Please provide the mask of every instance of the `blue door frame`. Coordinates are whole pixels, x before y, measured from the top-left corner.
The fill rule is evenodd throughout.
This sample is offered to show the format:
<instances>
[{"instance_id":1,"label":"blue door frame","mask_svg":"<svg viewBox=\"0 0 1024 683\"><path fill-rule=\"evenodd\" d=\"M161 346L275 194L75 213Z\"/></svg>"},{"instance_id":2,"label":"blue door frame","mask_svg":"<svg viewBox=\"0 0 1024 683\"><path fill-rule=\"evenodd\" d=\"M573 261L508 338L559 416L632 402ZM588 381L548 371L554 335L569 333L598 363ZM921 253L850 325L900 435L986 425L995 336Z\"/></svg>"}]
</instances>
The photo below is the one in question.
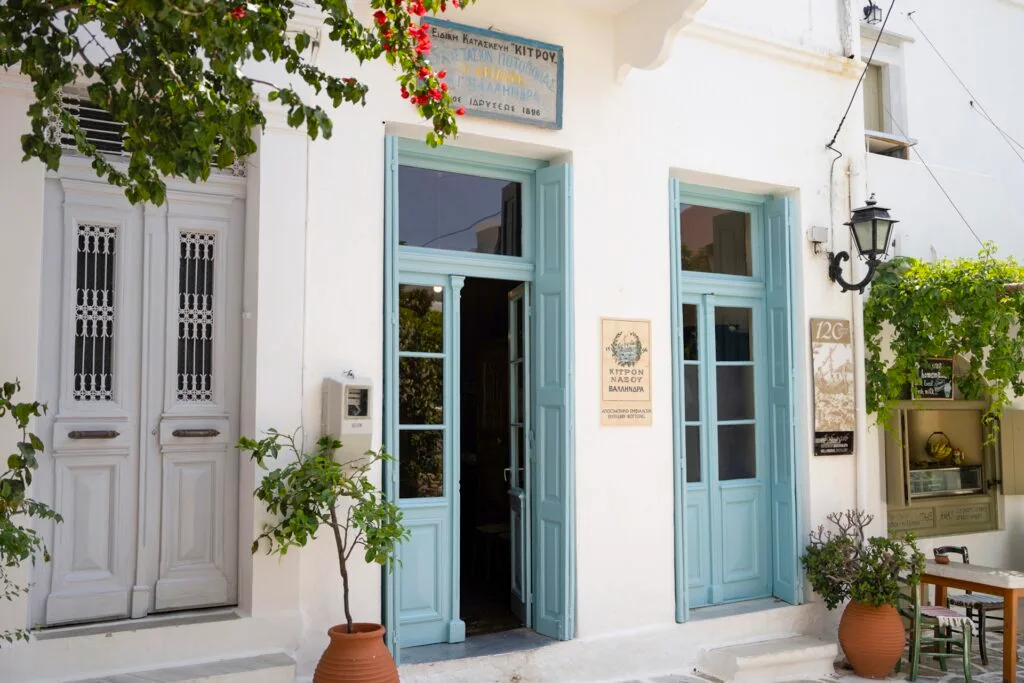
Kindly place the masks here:
<instances>
[{"instance_id":1,"label":"blue door frame","mask_svg":"<svg viewBox=\"0 0 1024 683\"><path fill-rule=\"evenodd\" d=\"M715 437L702 437L702 485L687 485L686 421L711 429L707 407L716 403L711 380L700 381L700 417L686 416L683 381L684 366L697 363L683 359L683 304L695 305L707 313L703 323L714 320L707 306L722 305L757 306L754 324L760 329L755 344L757 439L760 453L758 468L767 502L758 505L758 512L768 516L757 524L771 538L763 571L771 594L794 605L802 601L797 520L798 509L795 460L792 304L792 210L789 198L771 198L687 185L670 179L670 248L672 291L673 402L675 513L676 620L687 621L691 607L734 599L728 587L722 585L721 571L712 572L712 562L723 563L724 539L702 533L705 527L712 528L712 500L708 485L708 461L718 455L706 451L715 444ZM751 218L752 277L734 277L688 272L684 275L681 268L680 211L684 203L746 212Z\"/></svg>"},{"instance_id":2,"label":"blue door frame","mask_svg":"<svg viewBox=\"0 0 1024 683\"><path fill-rule=\"evenodd\" d=\"M459 472L457 416L459 411L458 374L459 291L465 277L481 277L530 283L527 309L531 315L530 364L531 414L528 506L531 523L527 541L532 550L532 627L541 634L565 640L575 636L575 535L573 527L574 456L572 438L572 330L570 166L454 148L431 149L422 143L390 137L386 138L385 219L385 406L384 445L400 462L397 379L399 374L398 324L398 292L400 283L443 288L445 300L445 365L445 493L441 498L408 500L399 498L399 462L384 463L384 493L402 506L414 540L399 551L399 559L407 553L421 559L427 539L442 551L431 566L430 586L416 585L418 599L427 587L431 598L416 605L402 603L402 585L409 587L409 562L384 572L383 613L389 647L397 660L401 644L408 646L430 642L457 642L465 638L465 627L459 616ZM400 165L517 181L522 187L522 258L398 246L398 174Z\"/></svg>"}]
</instances>

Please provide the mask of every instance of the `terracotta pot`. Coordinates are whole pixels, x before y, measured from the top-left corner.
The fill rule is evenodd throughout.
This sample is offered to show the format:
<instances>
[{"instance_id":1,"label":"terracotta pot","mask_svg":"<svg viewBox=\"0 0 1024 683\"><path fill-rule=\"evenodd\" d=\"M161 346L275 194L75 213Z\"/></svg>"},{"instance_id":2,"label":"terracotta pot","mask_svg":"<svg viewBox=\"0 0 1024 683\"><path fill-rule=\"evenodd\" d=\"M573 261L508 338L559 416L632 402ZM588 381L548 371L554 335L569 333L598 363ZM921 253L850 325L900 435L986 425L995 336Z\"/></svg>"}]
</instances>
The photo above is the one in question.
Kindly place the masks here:
<instances>
[{"instance_id":1,"label":"terracotta pot","mask_svg":"<svg viewBox=\"0 0 1024 683\"><path fill-rule=\"evenodd\" d=\"M840 644L846 656L857 675L868 679L884 679L890 674L901 657L905 647L905 634L903 621L896 608L890 605L875 607L852 601L845 609L840 621L838 634Z\"/></svg>"},{"instance_id":2,"label":"terracotta pot","mask_svg":"<svg viewBox=\"0 0 1024 683\"><path fill-rule=\"evenodd\" d=\"M348 633L346 624L335 626L328 631L330 642L319 661L313 676L313 683L400 683L396 665L383 640L385 628L379 624L354 623L354 633Z\"/></svg>"}]
</instances>

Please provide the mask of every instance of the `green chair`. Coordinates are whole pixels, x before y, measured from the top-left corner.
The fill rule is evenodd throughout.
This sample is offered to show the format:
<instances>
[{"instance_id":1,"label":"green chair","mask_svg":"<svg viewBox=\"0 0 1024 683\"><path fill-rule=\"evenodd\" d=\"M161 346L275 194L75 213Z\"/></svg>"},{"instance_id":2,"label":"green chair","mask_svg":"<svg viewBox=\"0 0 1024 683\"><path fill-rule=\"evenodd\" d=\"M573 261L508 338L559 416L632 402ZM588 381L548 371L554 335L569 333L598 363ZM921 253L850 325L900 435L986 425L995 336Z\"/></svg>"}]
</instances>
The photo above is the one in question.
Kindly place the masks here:
<instances>
[{"instance_id":1,"label":"green chair","mask_svg":"<svg viewBox=\"0 0 1024 683\"><path fill-rule=\"evenodd\" d=\"M943 606L921 605L922 586L918 585L911 587L904 581L907 592L901 594L899 613L910 622L907 637L910 668L909 681L917 681L922 652L937 659L942 671L947 671L946 660L951 658L962 659L965 683L971 683L971 649L973 620L960 613ZM926 637L923 632L927 629L932 632L932 637ZM895 670L900 671L902 664L902 657Z\"/></svg>"}]
</instances>

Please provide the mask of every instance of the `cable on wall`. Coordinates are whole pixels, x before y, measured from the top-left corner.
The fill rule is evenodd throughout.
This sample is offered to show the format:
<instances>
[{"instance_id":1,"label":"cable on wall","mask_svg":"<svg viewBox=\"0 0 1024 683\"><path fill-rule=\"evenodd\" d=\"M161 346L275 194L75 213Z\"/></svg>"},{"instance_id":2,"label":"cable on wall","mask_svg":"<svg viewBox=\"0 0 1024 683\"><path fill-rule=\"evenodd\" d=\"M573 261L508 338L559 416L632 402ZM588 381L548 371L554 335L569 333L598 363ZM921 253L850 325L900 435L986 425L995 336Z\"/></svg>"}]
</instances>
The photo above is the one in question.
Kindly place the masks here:
<instances>
[{"instance_id":1,"label":"cable on wall","mask_svg":"<svg viewBox=\"0 0 1024 683\"><path fill-rule=\"evenodd\" d=\"M1023 147L1004 131L992 118L987 112L979 100L970 89L918 23L912 15L916 12L912 11L906 14L908 19L917 29L927 43L971 99L970 105L991 124L1018 158L1024 163L1024 156L1014 144Z\"/></svg>"},{"instance_id":2,"label":"cable on wall","mask_svg":"<svg viewBox=\"0 0 1024 683\"><path fill-rule=\"evenodd\" d=\"M984 246L984 242L973 228L964 214L957 205L949 193L944 187L918 150L916 144L909 147L935 183L971 233L981 246ZM891 122L905 139L909 139L906 133L902 128L887 106L883 104L885 111Z\"/></svg>"},{"instance_id":3,"label":"cable on wall","mask_svg":"<svg viewBox=\"0 0 1024 683\"><path fill-rule=\"evenodd\" d=\"M834 147L836 141L854 103L875 53L896 0L892 0L884 18L868 58L865 62L865 66L858 80L849 102L831 140L825 146L836 155L831 162L829 176L829 200L830 210L829 221L831 225L834 220L834 171L835 165L843 156L842 152Z\"/></svg>"}]
</instances>

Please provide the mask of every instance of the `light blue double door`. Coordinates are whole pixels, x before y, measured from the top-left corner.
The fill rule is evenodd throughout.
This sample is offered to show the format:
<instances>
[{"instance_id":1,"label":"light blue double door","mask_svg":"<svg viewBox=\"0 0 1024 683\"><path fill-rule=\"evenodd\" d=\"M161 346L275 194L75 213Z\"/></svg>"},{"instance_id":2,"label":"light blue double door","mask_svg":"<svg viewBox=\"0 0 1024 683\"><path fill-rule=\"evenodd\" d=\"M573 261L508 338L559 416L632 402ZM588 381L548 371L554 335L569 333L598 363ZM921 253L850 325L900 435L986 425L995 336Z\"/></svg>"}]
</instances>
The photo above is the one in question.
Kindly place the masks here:
<instances>
[{"instance_id":1,"label":"light blue double door","mask_svg":"<svg viewBox=\"0 0 1024 683\"><path fill-rule=\"evenodd\" d=\"M684 518L686 525L689 605L693 608L772 595L772 535L769 475L765 428L765 351L763 347L764 299L707 295L681 296L683 442L687 491Z\"/></svg>"}]
</instances>

